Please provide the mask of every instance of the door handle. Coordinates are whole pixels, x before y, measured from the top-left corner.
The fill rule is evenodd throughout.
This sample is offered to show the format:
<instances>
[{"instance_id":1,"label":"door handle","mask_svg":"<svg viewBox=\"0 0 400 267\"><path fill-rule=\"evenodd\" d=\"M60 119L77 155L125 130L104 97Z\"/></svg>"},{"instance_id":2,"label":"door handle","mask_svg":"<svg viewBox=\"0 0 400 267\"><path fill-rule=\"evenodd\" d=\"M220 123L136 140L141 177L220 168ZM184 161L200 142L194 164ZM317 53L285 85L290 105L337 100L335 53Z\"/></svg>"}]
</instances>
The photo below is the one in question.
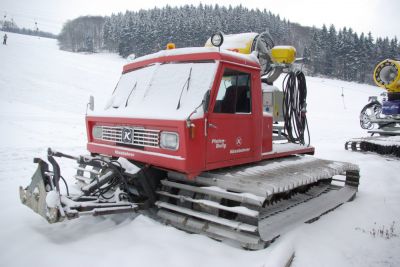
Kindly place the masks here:
<instances>
[{"instance_id":1,"label":"door handle","mask_svg":"<svg viewBox=\"0 0 400 267\"><path fill-rule=\"evenodd\" d=\"M209 122L208 127L217 129L217 126L211 123L210 124Z\"/></svg>"}]
</instances>

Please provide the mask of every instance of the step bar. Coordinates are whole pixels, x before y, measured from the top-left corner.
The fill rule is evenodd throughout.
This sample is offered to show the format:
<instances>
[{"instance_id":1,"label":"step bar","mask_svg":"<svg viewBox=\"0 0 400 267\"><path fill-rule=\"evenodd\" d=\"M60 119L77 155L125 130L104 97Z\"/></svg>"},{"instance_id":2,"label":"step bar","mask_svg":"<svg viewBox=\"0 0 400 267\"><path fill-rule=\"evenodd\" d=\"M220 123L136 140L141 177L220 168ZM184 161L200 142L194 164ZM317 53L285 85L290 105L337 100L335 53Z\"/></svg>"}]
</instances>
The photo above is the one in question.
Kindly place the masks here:
<instances>
[{"instance_id":1,"label":"step bar","mask_svg":"<svg viewBox=\"0 0 400 267\"><path fill-rule=\"evenodd\" d=\"M173 198L178 200L182 202L189 202L197 204L208 207L231 212L235 213L254 218L258 218L259 214L259 212L242 206L237 206L233 207L225 206L213 201L204 199L193 199L193 198L181 195L176 195L163 191L157 191L156 193L163 196Z\"/></svg>"},{"instance_id":2,"label":"step bar","mask_svg":"<svg viewBox=\"0 0 400 267\"><path fill-rule=\"evenodd\" d=\"M181 214L168 210L164 209L160 209L157 213L158 217L162 219L167 223L179 229L192 233L199 234L203 234L211 238L222 241L229 240L233 240L238 242L243 247L252 250L256 250L265 248L268 243L261 240L258 234L252 234L244 232L236 231L230 228L224 226L201 220Z\"/></svg>"},{"instance_id":3,"label":"step bar","mask_svg":"<svg viewBox=\"0 0 400 267\"><path fill-rule=\"evenodd\" d=\"M225 190L218 187L213 186L205 187L192 186L187 184L178 183L167 180L161 180L162 185L175 188L209 195L213 197L221 198L230 200L242 203L256 206L261 207L266 199L263 197L245 193L239 193L229 192Z\"/></svg>"},{"instance_id":4,"label":"step bar","mask_svg":"<svg viewBox=\"0 0 400 267\"><path fill-rule=\"evenodd\" d=\"M225 226L226 226L238 231L255 232L257 232L257 226L252 225L231 220L230 220L212 215L207 213L200 212L182 207L178 206L168 203L160 201L157 201L155 204L157 207L166 209L190 216L200 219L208 221Z\"/></svg>"}]
</instances>

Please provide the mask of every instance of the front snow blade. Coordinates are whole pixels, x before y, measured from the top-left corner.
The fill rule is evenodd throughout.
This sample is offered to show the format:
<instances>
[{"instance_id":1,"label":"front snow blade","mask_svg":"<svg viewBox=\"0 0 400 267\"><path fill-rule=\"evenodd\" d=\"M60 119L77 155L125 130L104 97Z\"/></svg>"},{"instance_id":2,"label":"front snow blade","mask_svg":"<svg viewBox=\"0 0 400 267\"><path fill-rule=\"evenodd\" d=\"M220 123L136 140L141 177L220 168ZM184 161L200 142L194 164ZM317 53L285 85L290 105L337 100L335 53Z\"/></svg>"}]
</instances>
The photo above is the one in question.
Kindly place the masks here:
<instances>
[{"instance_id":1,"label":"front snow blade","mask_svg":"<svg viewBox=\"0 0 400 267\"><path fill-rule=\"evenodd\" d=\"M77 218L84 215L100 216L109 214L137 212L143 203L133 203L131 199L127 199L127 194L119 188L120 184L114 185L117 175L115 172L122 170L115 169L119 166L105 167L97 173L98 177L86 185L81 188L81 193L70 195L67 188L67 195L61 195L58 181L62 178L59 166L53 157L63 157L71 159L77 159L79 164L82 166L81 157L74 157L58 152L53 151L49 149L48 155L48 159L52 167L52 171L49 170L49 165L41 159L35 157L34 162L39 164L31 179L31 183L25 188L19 187L21 202L43 217L50 223L54 223ZM85 158L86 163L93 167L100 161L105 162L102 158ZM102 189L107 188L113 195L104 197L105 192L99 192L100 187ZM78 170L82 172L82 167ZM84 178L82 175L78 177Z\"/></svg>"},{"instance_id":2,"label":"front snow blade","mask_svg":"<svg viewBox=\"0 0 400 267\"><path fill-rule=\"evenodd\" d=\"M65 218L60 216L60 213L58 207L48 207L46 201L49 192L46 190L46 186L48 177L44 176L44 169L47 168L47 164L40 160L38 166L33 176L32 175L31 183L24 189L21 185L19 188L21 202L43 217L50 223L54 223L62 220ZM54 190L52 193L56 193Z\"/></svg>"}]
</instances>

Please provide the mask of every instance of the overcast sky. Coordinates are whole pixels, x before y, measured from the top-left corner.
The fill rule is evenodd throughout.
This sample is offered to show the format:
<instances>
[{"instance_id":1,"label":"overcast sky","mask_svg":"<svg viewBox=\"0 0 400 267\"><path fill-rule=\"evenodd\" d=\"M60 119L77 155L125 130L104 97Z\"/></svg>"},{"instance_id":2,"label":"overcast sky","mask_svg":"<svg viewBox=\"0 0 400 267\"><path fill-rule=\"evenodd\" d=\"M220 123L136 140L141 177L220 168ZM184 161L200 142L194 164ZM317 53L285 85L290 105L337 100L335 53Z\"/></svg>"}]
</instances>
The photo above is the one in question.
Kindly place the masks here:
<instances>
[{"instance_id":1,"label":"overcast sky","mask_svg":"<svg viewBox=\"0 0 400 267\"><path fill-rule=\"evenodd\" d=\"M266 9L293 22L297 22L305 26L315 26L320 28L324 23L328 26L333 23L337 28L351 27L358 33L371 31L374 36L400 37L400 0L332 0L328 1L320 0L221 0L217 1L201 1L204 4L234 5L241 5L251 8ZM78 0L0 0L0 14L4 17L6 15L8 19L13 18L19 27L33 28L36 20L40 30L59 33L65 21L83 15L108 15L129 10L148 9L156 6L161 7L166 5L177 6L188 4L199 5L199 1L189 0L145 0L141 1L129 0L94 0L90 1Z\"/></svg>"}]
</instances>

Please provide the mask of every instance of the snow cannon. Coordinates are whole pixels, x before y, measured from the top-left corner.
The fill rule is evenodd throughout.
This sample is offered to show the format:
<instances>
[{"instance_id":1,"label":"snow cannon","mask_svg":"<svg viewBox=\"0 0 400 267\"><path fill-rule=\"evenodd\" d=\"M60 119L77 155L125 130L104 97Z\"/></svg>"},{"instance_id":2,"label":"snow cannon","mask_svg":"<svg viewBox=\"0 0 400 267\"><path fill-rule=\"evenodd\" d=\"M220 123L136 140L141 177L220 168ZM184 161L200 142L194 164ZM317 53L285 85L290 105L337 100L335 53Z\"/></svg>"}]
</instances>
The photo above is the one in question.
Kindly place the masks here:
<instances>
[{"instance_id":1,"label":"snow cannon","mask_svg":"<svg viewBox=\"0 0 400 267\"><path fill-rule=\"evenodd\" d=\"M292 64L296 59L296 49L292 46L275 46L271 36L266 32L260 34L252 32L248 33L233 34L225 35L221 32L212 35L206 42L205 47L211 47L213 46L239 53L246 54L250 54L254 51L260 53L264 53L269 54L271 58L274 63L287 64Z\"/></svg>"},{"instance_id":2,"label":"snow cannon","mask_svg":"<svg viewBox=\"0 0 400 267\"><path fill-rule=\"evenodd\" d=\"M232 34L228 34L226 35L221 32L217 32L210 37L206 42L205 47L220 47L220 48L244 54L249 54L255 50L256 43L260 34L253 32L248 33ZM271 41L270 46L272 49L273 44Z\"/></svg>"},{"instance_id":3,"label":"snow cannon","mask_svg":"<svg viewBox=\"0 0 400 267\"><path fill-rule=\"evenodd\" d=\"M376 84L380 87L385 88L388 92L395 93L400 93L400 61L397 60L387 59L378 64L375 68L374 73L374 80Z\"/></svg>"},{"instance_id":4,"label":"snow cannon","mask_svg":"<svg viewBox=\"0 0 400 267\"><path fill-rule=\"evenodd\" d=\"M253 54L257 57L259 61L264 82L265 82L271 85L282 73L290 71L294 62L296 61L296 49L292 46L275 46L274 42L268 31L259 34L254 32L234 34L228 34L226 35L221 32L218 32L212 35L206 42L205 47L220 47L218 48L243 54Z\"/></svg>"},{"instance_id":5,"label":"snow cannon","mask_svg":"<svg viewBox=\"0 0 400 267\"><path fill-rule=\"evenodd\" d=\"M363 151L374 152L385 155L392 155L400 157L400 60L387 59L377 64L374 70L373 78L377 86L381 87L387 91L378 96L370 96L368 104L360 111L360 126L364 129L371 133L371 137L351 139L345 143L345 148L357 151ZM380 136L373 136L377 134Z\"/></svg>"},{"instance_id":6,"label":"snow cannon","mask_svg":"<svg viewBox=\"0 0 400 267\"><path fill-rule=\"evenodd\" d=\"M374 81L378 86L387 90L387 100L382 102L382 114L387 115L400 116L400 61L386 59L377 65L374 71Z\"/></svg>"}]
</instances>

